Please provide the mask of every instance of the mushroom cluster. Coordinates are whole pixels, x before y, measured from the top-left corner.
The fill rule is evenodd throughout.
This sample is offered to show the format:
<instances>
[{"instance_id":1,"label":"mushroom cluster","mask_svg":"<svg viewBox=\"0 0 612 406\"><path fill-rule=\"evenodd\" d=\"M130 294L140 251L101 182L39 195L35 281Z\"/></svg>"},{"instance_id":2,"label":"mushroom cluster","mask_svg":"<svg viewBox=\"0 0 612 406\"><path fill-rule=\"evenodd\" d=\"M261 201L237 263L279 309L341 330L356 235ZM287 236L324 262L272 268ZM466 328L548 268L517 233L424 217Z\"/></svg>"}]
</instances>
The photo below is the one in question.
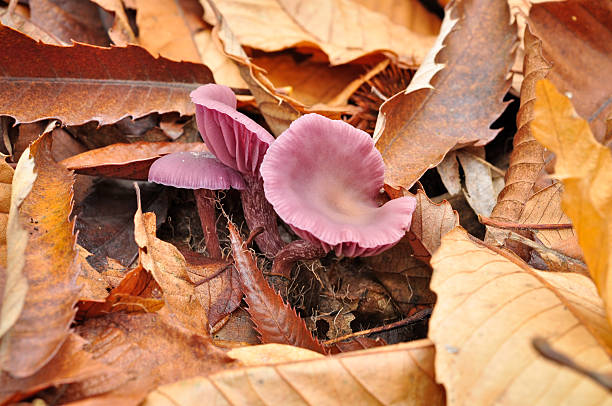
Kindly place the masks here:
<instances>
[{"instance_id":1,"label":"mushroom cluster","mask_svg":"<svg viewBox=\"0 0 612 406\"><path fill-rule=\"evenodd\" d=\"M149 180L171 186L195 189L201 219L211 210L204 201L215 197L208 191L231 187L240 190L246 222L251 231L261 227L264 231L254 239L261 251L275 259L274 269L285 275L289 266L298 259L317 258L332 250L339 256L364 256L375 255L396 244L409 228L416 201L411 197L400 197L380 206L377 199L384 184L384 163L371 138L368 134L340 120L332 120L316 114L306 114L295 121L276 140L262 127L246 116L236 110L236 99L230 88L210 83L190 93L196 107L196 119L201 136L214 157L209 154L176 153L160 158L151 168ZM276 214L303 239L285 245L279 237ZM212 226L203 220L203 228ZM216 243L210 235L210 244Z\"/></svg>"}]
</instances>

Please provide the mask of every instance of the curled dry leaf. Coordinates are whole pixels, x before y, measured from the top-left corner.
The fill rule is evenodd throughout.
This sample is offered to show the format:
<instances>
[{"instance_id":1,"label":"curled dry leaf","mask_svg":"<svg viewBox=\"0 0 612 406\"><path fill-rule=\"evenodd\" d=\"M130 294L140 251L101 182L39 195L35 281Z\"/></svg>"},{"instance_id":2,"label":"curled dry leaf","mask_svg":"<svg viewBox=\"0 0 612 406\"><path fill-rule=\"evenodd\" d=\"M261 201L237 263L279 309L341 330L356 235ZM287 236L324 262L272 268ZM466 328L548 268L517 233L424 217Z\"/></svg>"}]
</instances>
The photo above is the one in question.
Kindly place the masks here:
<instances>
[{"instance_id":1,"label":"curled dry leaf","mask_svg":"<svg viewBox=\"0 0 612 406\"><path fill-rule=\"evenodd\" d=\"M537 400L538 404L570 404L593 405L612 404L612 398L607 390L585 376L546 360L537 353L532 345L532 339L539 337L549 341L553 347L596 371L609 372L611 368L612 331L607 323L603 305L591 280L584 276L572 273L556 273L536 271L518 260L511 260L473 241L464 230L457 228L446 235L440 248L432 258L433 273L432 288L439 297L430 322L429 335L436 347L436 378L446 387L448 405L511 405L523 403L526 398Z\"/></svg>"},{"instance_id":2,"label":"curled dry leaf","mask_svg":"<svg viewBox=\"0 0 612 406\"><path fill-rule=\"evenodd\" d=\"M113 313L105 316L90 319L76 328L76 332L88 341L84 349L97 361L112 369L110 372L102 371L95 376L67 386L58 402L63 404L79 400L100 404L138 405L150 391L161 385L196 376L205 376L231 366L233 361L221 351L212 345L208 337L197 334L176 324L164 308L160 313L144 314L135 314Z\"/></svg>"},{"instance_id":3,"label":"curled dry leaf","mask_svg":"<svg viewBox=\"0 0 612 406\"><path fill-rule=\"evenodd\" d=\"M21 379L11 378L7 372L0 372L0 405L12 404L26 398L47 387L58 386L91 378L103 372L112 373L105 365L93 359L92 355L82 349L85 344L85 340L75 334L70 334L54 358L35 374Z\"/></svg>"},{"instance_id":4,"label":"curled dry leaf","mask_svg":"<svg viewBox=\"0 0 612 406\"><path fill-rule=\"evenodd\" d=\"M122 0L90 0L102 8L114 14L114 20L112 25L108 30L108 35L115 45L121 46L125 46L130 43L137 43L135 35L130 25Z\"/></svg>"},{"instance_id":5,"label":"curled dry leaf","mask_svg":"<svg viewBox=\"0 0 612 406\"><path fill-rule=\"evenodd\" d=\"M243 0L223 0L214 2L241 45L269 52L281 50L296 46L306 46L319 48L327 55L332 65L343 64L373 53L390 52L406 65L418 66L433 43L434 37L413 32L401 25L393 23L389 17L347 0L336 0L332 1L318 0L303 3L293 0L267 0L254 3ZM318 23L312 24L314 17Z\"/></svg>"},{"instance_id":6,"label":"curled dry leaf","mask_svg":"<svg viewBox=\"0 0 612 406\"><path fill-rule=\"evenodd\" d=\"M9 215L9 211L11 202L11 186L13 179L14 169L2 159L0 159L0 266L6 267L7 243L7 227ZM4 284L0 282L0 297L2 297L4 290ZM0 275L0 281L6 276L3 271Z\"/></svg>"},{"instance_id":7,"label":"curled dry leaf","mask_svg":"<svg viewBox=\"0 0 612 406\"><path fill-rule=\"evenodd\" d=\"M294 309L283 301L282 297L269 286L262 273L257 267L252 255L246 247L234 225L230 221L228 225L232 250L236 269L238 273L249 312L263 343L275 343L292 345L312 350L321 353L326 353L320 342L313 337L303 321L296 313Z\"/></svg>"},{"instance_id":8,"label":"curled dry leaf","mask_svg":"<svg viewBox=\"0 0 612 406\"><path fill-rule=\"evenodd\" d=\"M53 35L45 31L45 30L33 23L27 17L15 12L11 12L10 8L4 8L0 7L0 24L21 32L36 40L49 44L58 45L67 45Z\"/></svg>"},{"instance_id":9,"label":"curled dry leaf","mask_svg":"<svg viewBox=\"0 0 612 406\"><path fill-rule=\"evenodd\" d=\"M572 221L590 273L606 305L608 319L612 321L612 278L610 277L612 265L610 254L612 250L612 154L608 148L597 141L593 135L586 121L578 117L569 99L557 91L552 83L545 79L536 84L536 101L534 107L534 119L531 124L533 135L538 141L556 154L555 176L563 181L564 189L562 208Z\"/></svg>"},{"instance_id":10,"label":"curled dry leaf","mask_svg":"<svg viewBox=\"0 0 612 406\"><path fill-rule=\"evenodd\" d=\"M608 80L612 67L612 3L606 0L570 0L560 3L543 3L534 5L530 11L529 20L533 33L542 40L543 56L553 64L548 77L562 93L570 97L579 115L587 120L596 139L603 141L606 131L606 120L612 113L612 81Z\"/></svg>"},{"instance_id":11,"label":"curled dry leaf","mask_svg":"<svg viewBox=\"0 0 612 406\"><path fill-rule=\"evenodd\" d=\"M386 16L394 23L403 26L416 33L427 35L435 35L439 32L441 20L438 16L428 11L419 0L351 0L355 3L357 3L371 10Z\"/></svg>"},{"instance_id":12,"label":"curled dry leaf","mask_svg":"<svg viewBox=\"0 0 612 406\"><path fill-rule=\"evenodd\" d=\"M4 50L0 56L0 66L4 73L0 80L3 91L0 97L0 115L12 116L19 123L36 121L47 118L56 118L66 125L77 125L93 120L98 121L101 125L115 122L127 116L141 117L153 112L167 112L176 111L183 115L194 114L195 108L189 97L189 93L200 85L212 82L212 75L207 66L185 62L173 62L163 58L155 58L138 46L131 45L126 48L101 48L78 43L69 47L61 47L39 43L8 27L0 26L0 46ZM54 98L45 97L53 91Z\"/></svg>"},{"instance_id":13,"label":"curled dry leaf","mask_svg":"<svg viewBox=\"0 0 612 406\"><path fill-rule=\"evenodd\" d=\"M509 167L505 176L505 185L498 195L496 204L490 217L503 221L517 221L521 215L525 204L532 194L534 185L544 165L544 148L532 135L530 124L533 119L533 107L535 100L535 86L537 81L548 76L550 69L550 63L544 59L542 52L542 42L530 32L530 28L526 27L524 38L525 56L523 64L524 79L521 86L520 105L516 118L517 130L513 140L513 148L510 158Z\"/></svg>"},{"instance_id":14,"label":"curled dry leaf","mask_svg":"<svg viewBox=\"0 0 612 406\"><path fill-rule=\"evenodd\" d=\"M204 152L208 151L204 143L153 142L135 142L114 144L101 148L90 150L63 160L59 163L68 169L73 170L79 174L139 180L147 180L150 167L156 159L168 154L176 152Z\"/></svg>"},{"instance_id":15,"label":"curled dry leaf","mask_svg":"<svg viewBox=\"0 0 612 406\"><path fill-rule=\"evenodd\" d=\"M249 367L218 373L205 378L197 378L157 388L145 399L144 406L178 405L200 405L203 398L216 405L253 404L277 404L281 398L282 403L289 406L318 404L325 405L357 404L361 405L402 404L437 406L445 404L442 386L435 384L433 362L434 351L428 339L414 342L376 348L328 357L305 360L300 353L296 361Z\"/></svg>"},{"instance_id":16,"label":"curled dry leaf","mask_svg":"<svg viewBox=\"0 0 612 406\"><path fill-rule=\"evenodd\" d=\"M76 238L73 232L74 224L69 218L72 208L72 188L74 180L73 174L51 159L51 139L48 133L32 144L28 152L23 153L14 178L15 203L10 210L18 210L18 214L13 217L13 226L9 225L8 244L8 271L15 272L14 262L21 262L28 289L22 309L15 323L3 334L0 346L0 358L2 362L2 369L17 377L25 377L33 374L45 365L57 352L69 334L69 327L74 318L75 306L81 288L75 283L79 274L78 257L75 249ZM26 243L23 250L12 246L12 238L21 239L20 232L13 233L14 227L21 228L26 235ZM3 302L2 317L8 303L6 294ZM23 189L31 189L28 193L22 194ZM25 182L17 187L16 182ZM19 194L23 200L19 203Z\"/></svg>"},{"instance_id":17,"label":"curled dry leaf","mask_svg":"<svg viewBox=\"0 0 612 406\"><path fill-rule=\"evenodd\" d=\"M374 136L386 165L386 183L394 187L402 186L408 189L428 169L437 165L451 149L471 144L482 146L494 138L497 132L488 128L506 107L502 100L510 85L510 69L516 44L515 28L509 23L510 17L507 5L501 1L468 0L455 2L447 11L438 39L406 90L389 99L381 106Z\"/></svg>"}]
</instances>

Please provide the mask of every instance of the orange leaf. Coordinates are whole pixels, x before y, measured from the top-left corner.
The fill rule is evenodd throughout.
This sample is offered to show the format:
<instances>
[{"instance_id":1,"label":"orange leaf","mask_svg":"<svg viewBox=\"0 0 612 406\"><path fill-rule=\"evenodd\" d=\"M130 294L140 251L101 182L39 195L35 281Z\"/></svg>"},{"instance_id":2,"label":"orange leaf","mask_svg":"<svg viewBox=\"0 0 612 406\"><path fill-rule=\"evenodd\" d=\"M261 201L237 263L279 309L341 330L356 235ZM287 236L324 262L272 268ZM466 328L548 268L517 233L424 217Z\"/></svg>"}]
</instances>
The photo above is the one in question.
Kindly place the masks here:
<instances>
[{"instance_id":1,"label":"orange leaf","mask_svg":"<svg viewBox=\"0 0 612 406\"><path fill-rule=\"evenodd\" d=\"M22 254L18 249L8 249L9 272L13 271L11 263L23 261L23 272L28 289L22 309L15 323L2 337L0 356L3 360L1 368L20 378L32 375L46 364L57 352L69 334L69 327L75 315L74 307L81 289L76 283L79 270L77 253L75 249L76 239L73 233L74 224L69 218L72 208L72 187L74 180L73 174L51 159L51 136L43 135L21 157L14 178L14 182L30 182L31 190L20 204L15 222L27 232L27 244ZM3 315L7 302L5 294L2 311ZM9 248L12 238L18 238L9 233Z\"/></svg>"}]
</instances>

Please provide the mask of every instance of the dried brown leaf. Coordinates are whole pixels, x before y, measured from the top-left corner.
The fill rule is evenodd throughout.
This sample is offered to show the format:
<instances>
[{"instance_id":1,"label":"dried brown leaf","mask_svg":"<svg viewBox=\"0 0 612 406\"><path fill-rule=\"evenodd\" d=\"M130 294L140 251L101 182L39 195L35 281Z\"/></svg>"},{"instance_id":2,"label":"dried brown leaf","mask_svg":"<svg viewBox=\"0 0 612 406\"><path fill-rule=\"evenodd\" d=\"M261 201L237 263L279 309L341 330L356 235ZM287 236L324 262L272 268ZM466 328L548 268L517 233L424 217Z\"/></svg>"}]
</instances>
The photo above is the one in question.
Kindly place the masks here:
<instances>
[{"instance_id":1,"label":"dried brown leaf","mask_svg":"<svg viewBox=\"0 0 612 406\"><path fill-rule=\"evenodd\" d=\"M449 405L511 405L524 403L526 397L540 404L612 404L612 398L608 391L585 376L544 359L532 348L532 340L537 337L544 338L560 351L599 372L609 372L612 367L609 356L612 342L612 331L607 324L604 307L591 280L584 276L573 273L557 273L536 271L517 259L510 259L475 242L464 230L457 228L446 235L440 248L432 258L433 273L432 288L439 297L430 322L429 336L436 345L436 377L446 388Z\"/></svg>"},{"instance_id":2,"label":"dried brown leaf","mask_svg":"<svg viewBox=\"0 0 612 406\"><path fill-rule=\"evenodd\" d=\"M113 25L108 30L108 35L115 45L121 46L125 46L130 43L137 43L135 35L130 25L129 19L124 8L123 1L121 0L90 0L102 8L114 14L114 18Z\"/></svg>"},{"instance_id":3,"label":"dried brown leaf","mask_svg":"<svg viewBox=\"0 0 612 406\"><path fill-rule=\"evenodd\" d=\"M212 345L208 337L195 334L192 330L184 329L177 325L163 309L160 314L134 314L114 313L101 317L90 319L76 328L76 332L89 342L84 348L97 361L114 370L110 373L103 371L94 377L67 386L58 402L65 403L80 400L94 404L107 404L136 405L152 390L161 385L196 376L204 376L224 369L232 365L232 360Z\"/></svg>"},{"instance_id":4,"label":"dried brown leaf","mask_svg":"<svg viewBox=\"0 0 612 406\"><path fill-rule=\"evenodd\" d=\"M533 107L535 100L535 85L537 81L548 76L550 69L550 63L542 56L542 42L536 37L531 32L527 26L524 38L525 56L523 65L524 79L521 86L520 105L516 118L517 130L513 140L513 148L508 169L505 176L505 185L497 198L497 203L492 212L491 218L509 222L516 221L520 218L525 204L533 193L533 187L544 165L544 147L534 139L531 131L530 124L533 119Z\"/></svg>"},{"instance_id":5,"label":"dried brown leaf","mask_svg":"<svg viewBox=\"0 0 612 406\"><path fill-rule=\"evenodd\" d=\"M502 1L467 0L456 2L448 9L437 41L405 92L400 93L385 102L381 107L374 136L387 168L385 175L386 183L394 187L402 186L408 189L428 169L436 166L451 149L471 144L482 146L494 138L497 133L488 128L506 107L502 100L510 85L510 69L516 44L515 26L509 24L510 16L507 5Z\"/></svg>"},{"instance_id":6,"label":"dried brown leaf","mask_svg":"<svg viewBox=\"0 0 612 406\"><path fill-rule=\"evenodd\" d=\"M36 121L46 118L57 118L67 125L81 124L90 121L98 121L101 125L115 122L127 116L141 117L153 112L167 112L176 111L183 115L194 114L194 106L189 97L189 92L200 85L212 82L211 72L205 65L173 62L163 58L154 58L143 49L132 45L125 48L102 48L79 44L68 47L60 47L39 43L8 27L0 26L0 46L4 50L0 56L0 67L4 73L0 80L3 91L0 97L0 114L14 117L18 123Z\"/></svg>"},{"instance_id":7,"label":"dried brown leaf","mask_svg":"<svg viewBox=\"0 0 612 406\"><path fill-rule=\"evenodd\" d=\"M234 225L230 222L228 226L230 233L230 239L235 263L245 296L245 300L249 306L248 311L261 337L262 343L275 343L292 345L312 350L321 353L326 353L322 345L312 335L301 318L297 315L294 309L283 301L282 297L269 286L262 273L257 267L252 255L246 247Z\"/></svg>"},{"instance_id":8,"label":"dried brown leaf","mask_svg":"<svg viewBox=\"0 0 612 406\"><path fill-rule=\"evenodd\" d=\"M105 371L111 372L105 365L93 359L90 354L82 350L85 340L75 334L70 334L54 358L35 374L26 378L16 379L11 377L5 372L0 372L0 404L10 404L26 398L47 387L58 386L91 378Z\"/></svg>"},{"instance_id":9,"label":"dried brown leaf","mask_svg":"<svg viewBox=\"0 0 612 406\"><path fill-rule=\"evenodd\" d=\"M30 20L43 29L68 44L72 41L76 41L93 45L104 46L109 46L109 39L102 24L97 6L90 1L74 0L33 0L29 2L30 10Z\"/></svg>"},{"instance_id":10,"label":"dried brown leaf","mask_svg":"<svg viewBox=\"0 0 612 406\"><path fill-rule=\"evenodd\" d=\"M75 282L79 273L78 258L75 248L76 238L73 232L74 224L69 218L72 208L72 187L74 180L73 174L51 159L51 138L47 133L31 145L29 152L22 155L23 165L16 172L15 179L19 179L22 170L36 174L31 189L19 206L19 216L15 219L28 235L27 244L23 253L9 251L9 270L13 255L23 255L23 273L27 280L28 290L23 307L16 322L2 337L0 353L2 369L17 377L29 376L36 372L55 355L69 334L69 327L75 315L74 305L77 301L80 288Z\"/></svg>"},{"instance_id":11,"label":"dried brown leaf","mask_svg":"<svg viewBox=\"0 0 612 406\"><path fill-rule=\"evenodd\" d=\"M530 11L529 19L532 32L542 40L543 56L552 63L552 68L548 77L562 93L570 97L579 115L587 120L597 140L602 141L606 131L605 121L612 113L612 81L608 80L612 67L612 3L607 0L569 0L561 3L543 3L534 5Z\"/></svg>"},{"instance_id":12,"label":"dried brown leaf","mask_svg":"<svg viewBox=\"0 0 612 406\"><path fill-rule=\"evenodd\" d=\"M0 22L1 24L23 33L34 39L48 44L59 45L66 45L65 43L32 22L27 18L15 12L11 13L9 8L0 8Z\"/></svg>"},{"instance_id":13,"label":"dried brown leaf","mask_svg":"<svg viewBox=\"0 0 612 406\"><path fill-rule=\"evenodd\" d=\"M405 27L416 33L427 35L436 35L439 31L441 22L439 17L427 10L420 1L416 0L351 0L355 3L357 3L375 12L380 13L388 17L394 23Z\"/></svg>"},{"instance_id":14,"label":"dried brown leaf","mask_svg":"<svg viewBox=\"0 0 612 406\"><path fill-rule=\"evenodd\" d=\"M205 378L197 378L158 388L148 396L144 404L148 406L167 405L200 405L203 399L214 405L258 404L309 405L315 404L328 405L344 405L348 404L371 405L407 404L435 406L444 404L444 391L434 380L433 358L434 353L429 339L376 348L328 357L305 360L300 352L297 361L250 367L218 373ZM259 345L250 350L256 352ZM287 353L294 351L290 348Z\"/></svg>"},{"instance_id":15,"label":"dried brown leaf","mask_svg":"<svg viewBox=\"0 0 612 406\"><path fill-rule=\"evenodd\" d=\"M136 142L128 144L123 143L110 145L106 147L90 150L68 158L60 162L63 166L80 174L96 176L101 176L140 180L148 180L148 171L153 162L160 157L174 152L187 151L208 151L204 143L145 142Z\"/></svg>"}]
</instances>

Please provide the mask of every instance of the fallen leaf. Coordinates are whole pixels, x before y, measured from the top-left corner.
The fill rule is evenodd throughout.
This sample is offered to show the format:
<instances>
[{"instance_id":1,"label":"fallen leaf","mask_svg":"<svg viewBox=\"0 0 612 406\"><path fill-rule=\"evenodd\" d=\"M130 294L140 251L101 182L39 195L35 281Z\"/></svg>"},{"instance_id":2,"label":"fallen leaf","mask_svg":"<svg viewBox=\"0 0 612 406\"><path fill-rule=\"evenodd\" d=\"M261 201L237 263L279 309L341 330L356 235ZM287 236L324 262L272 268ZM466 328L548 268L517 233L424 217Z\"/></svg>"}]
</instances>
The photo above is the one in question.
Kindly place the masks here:
<instances>
[{"instance_id":1,"label":"fallen leaf","mask_svg":"<svg viewBox=\"0 0 612 406\"><path fill-rule=\"evenodd\" d=\"M0 266L5 267L7 266L7 228L11 199L11 186L13 179L14 170L11 166L7 164L5 160L0 159ZM4 292L4 284L0 282L0 292ZM0 281L6 276L3 272L0 275Z\"/></svg>"},{"instance_id":2,"label":"fallen leaf","mask_svg":"<svg viewBox=\"0 0 612 406\"><path fill-rule=\"evenodd\" d=\"M129 19L124 8L123 1L121 0L90 0L102 8L114 14L114 18L113 25L108 30L108 35L115 45L122 46L126 46L130 43L137 43L135 35L130 25Z\"/></svg>"},{"instance_id":3,"label":"fallen leaf","mask_svg":"<svg viewBox=\"0 0 612 406\"><path fill-rule=\"evenodd\" d=\"M475 241L462 229L456 228L445 236L441 246L432 259L433 269L432 288L439 297L430 322L429 335L436 347L435 367L437 380L445 386L449 405L507 405L524 403L526 396L540 404L612 404L612 399L608 391L583 375L542 358L532 347L532 340L537 337L547 340L560 351L600 372L609 371L612 367L609 356L612 342L612 331L606 322L605 310L591 280L584 276L572 273L556 273L536 271L517 259L513 261Z\"/></svg>"},{"instance_id":4,"label":"fallen leaf","mask_svg":"<svg viewBox=\"0 0 612 406\"><path fill-rule=\"evenodd\" d=\"M206 378L196 378L161 387L150 393L144 402L144 406L171 405L198 405L205 399L214 405L259 404L306 405L311 404L332 405L349 404L370 405L391 404L444 405L444 390L434 382L433 356L434 352L430 340L421 340L410 343L406 343L320 358L304 360L300 351L297 361L250 367L217 373Z\"/></svg>"},{"instance_id":5,"label":"fallen leaf","mask_svg":"<svg viewBox=\"0 0 612 406\"><path fill-rule=\"evenodd\" d=\"M74 306L78 298L80 287L75 283L79 272L77 253L75 249L76 237L73 233L74 222L69 220L72 207L72 187L74 180L73 174L51 159L51 139L48 133L31 145L30 150L23 154L14 178L13 188L15 201L10 210L19 210L19 215L14 217L13 225L9 225L8 244L9 273L17 270L10 265L16 261L23 263L23 273L28 289L22 308L15 323L3 334L0 346L0 356L3 370L16 377L30 376L42 368L57 352L69 335L69 327L75 315ZM24 250L12 249L11 239L21 237L12 233L15 227L22 228L27 235L27 242ZM5 315L4 310L8 304L6 294L3 303L3 320Z\"/></svg>"},{"instance_id":6,"label":"fallen leaf","mask_svg":"<svg viewBox=\"0 0 612 406\"><path fill-rule=\"evenodd\" d=\"M240 288L240 282L237 272L232 264L222 260L217 260L205 257L201 254L185 249L180 249L186 261L186 269L190 280L195 286L196 295L201 305L208 316L209 324L211 328L215 326L224 318L238 308L242 299L242 292Z\"/></svg>"},{"instance_id":7,"label":"fallen leaf","mask_svg":"<svg viewBox=\"0 0 612 406\"><path fill-rule=\"evenodd\" d=\"M612 265L610 254L612 250L612 190L610 178L612 171L612 155L609 149L595 139L586 121L578 117L569 99L557 91L552 83L546 80L540 80L536 86L536 99L534 107L534 118L531 124L533 135L540 143L556 154L555 177L563 181L564 191L562 204L563 210L572 221L590 273L606 305L608 319L612 321L612 280L609 276Z\"/></svg>"},{"instance_id":8,"label":"fallen leaf","mask_svg":"<svg viewBox=\"0 0 612 406\"><path fill-rule=\"evenodd\" d=\"M32 22L27 18L15 12L11 13L10 8L4 8L0 7L0 22L1 24L23 33L36 40L38 40L48 44L59 45L66 45L65 43Z\"/></svg>"},{"instance_id":9,"label":"fallen leaf","mask_svg":"<svg viewBox=\"0 0 612 406\"><path fill-rule=\"evenodd\" d=\"M47 387L58 386L91 378L108 369L105 365L93 359L90 354L82 350L86 340L75 334L70 334L54 358L35 374L26 378L16 379L11 377L5 372L0 372L0 404L12 404L28 397Z\"/></svg>"},{"instance_id":10,"label":"fallen leaf","mask_svg":"<svg viewBox=\"0 0 612 406\"><path fill-rule=\"evenodd\" d=\"M80 400L102 404L138 405L148 392L161 385L197 376L204 376L232 366L232 360L212 345L208 337L196 334L192 331L176 325L168 314L162 310L161 314L135 314L113 313L102 317L92 318L76 328L76 332L89 342L84 349L97 361L113 369L112 374L102 370L97 376L74 383L64 388L62 395L58 402L62 404Z\"/></svg>"},{"instance_id":11,"label":"fallen leaf","mask_svg":"<svg viewBox=\"0 0 612 406\"><path fill-rule=\"evenodd\" d=\"M463 169L465 177L465 187L464 194L466 199L477 215L489 216L494 208L496 202L497 192L494 186L490 167L484 160L484 148L477 148L481 153L481 157L467 151L457 151L457 157Z\"/></svg>"},{"instance_id":12,"label":"fallen leaf","mask_svg":"<svg viewBox=\"0 0 612 406\"><path fill-rule=\"evenodd\" d=\"M352 0L353 2L364 6L372 11L383 14L390 19L393 23L407 28L416 33L427 35L437 35L439 31L441 22L438 16L428 11L419 0Z\"/></svg>"},{"instance_id":13,"label":"fallen leaf","mask_svg":"<svg viewBox=\"0 0 612 406\"><path fill-rule=\"evenodd\" d=\"M103 302L83 301L79 301L77 317L81 319L87 319L107 314L113 312L155 312L163 307L164 303L161 297L161 290L159 286L155 281L152 275L141 266L139 266L126 273L118 286L111 290Z\"/></svg>"},{"instance_id":14,"label":"fallen leaf","mask_svg":"<svg viewBox=\"0 0 612 406\"><path fill-rule=\"evenodd\" d=\"M78 260L81 272L77 278L77 284L82 287L79 299L81 301L104 302L108 296L108 292L107 289L110 290L110 286L105 278L87 262L86 258L91 255L87 250L80 246L78 246Z\"/></svg>"},{"instance_id":15,"label":"fallen leaf","mask_svg":"<svg viewBox=\"0 0 612 406\"><path fill-rule=\"evenodd\" d=\"M228 225L233 256L248 307L248 311L264 344L271 343L288 344L312 350L321 353L326 353L319 341L312 337L304 322L297 314L294 309L283 301L282 297L271 288L256 265L252 255L246 248L234 225L230 221Z\"/></svg>"},{"instance_id":16,"label":"fallen leaf","mask_svg":"<svg viewBox=\"0 0 612 406\"><path fill-rule=\"evenodd\" d=\"M185 258L175 246L156 237L156 217L154 213L142 213L139 199L138 208L134 217L135 232L134 237L139 248L139 260L142 267L151 273L162 290L167 309L183 328L187 328L207 338L210 327L208 316L199 300L195 300L196 294L196 286L190 279Z\"/></svg>"},{"instance_id":17,"label":"fallen leaf","mask_svg":"<svg viewBox=\"0 0 612 406\"><path fill-rule=\"evenodd\" d=\"M228 356L239 361L242 365L247 367L282 363L286 362L307 360L324 358L325 356L317 352L298 347L281 344L261 344L261 345L241 347L233 349L227 352Z\"/></svg>"},{"instance_id":18,"label":"fallen leaf","mask_svg":"<svg viewBox=\"0 0 612 406\"><path fill-rule=\"evenodd\" d=\"M123 48L101 48L78 43L69 47L61 47L39 43L3 25L0 29L0 46L4 51L0 56L0 67L5 72L0 81L0 85L4 90L0 99L0 115L12 116L18 123L35 121L46 118L57 118L65 125L74 125L93 120L102 125L112 123L128 116L141 117L153 112L165 112L176 111L183 115L194 114L195 108L189 97L189 92L201 85L212 82L211 72L205 65L173 62L163 58L154 58L143 49L133 45ZM45 97L53 91L54 98Z\"/></svg>"},{"instance_id":19,"label":"fallen leaf","mask_svg":"<svg viewBox=\"0 0 612 406\"><path fill-rule=\"evenodd\" d=\"M612 3L606 0L570 0L560 3L544 3L533 5L529 15L530 27L535 35L542 40L543 56L553 64L548 77L562 93L570 97L579 115L586 118L597 140L602 141L606 130L605 122L612 112L612 82L608 80L608 73L612 70Z\"/></svg>"},{"instance_id":20,"label":"fallen leaf","mask_svg":"<svg viewBox=\"0 0 612 406\"><path fill-rule=\"evenodd\" d=\"M418 66L433 43L435 37L412 32L404 26L393 23L387 16L374 12L363 6L347 0L321 1L312 1L305 4L292 0L267 0L254 3L243 0L223 0L214 2L238 40L242 45L270 52L281 50L296 46L307 46L319 48L329 57L331 65L340 65L374 53L390 52L406 65ZM315 15L318 24L311 24Z\"/></svg>"},{"instance_id":21,"label":"fallen leaf","mask_svg":"<svg viewBox=\"0 0 612 406\"><path fill-rule=\"evenodd\" d=\"M109 40L99 16L99 11L96 5L89 1L77 0L33 0L29 2L30 12L30 20L43 29L68 44L75 41L92 45L105 46L109 46Z\"/></svg>"},{"instance_id":22,"label":"fallen leaf","mask_svg":"<svg viewBox=\"0 0 612 406\"><path fill-rule=\"evenodd\" d=\"M525 57L523 65L524 79L521 86L520 105L516 120L517 130L513 140L513 148L508 169L505 176L505 185L497 198L497 203L492 212L491 218L508 222L517 221L520 217L525 204L532 194L534 185L544 165L544 147L536 141L532 134L530 124L533 119L533 107L535 100L535 86L537 81L548 76L551 65L542 55L542 42L526 27L524 37Z\"/></svg>"},{"instance_id":23,"label":"fallen leaf","mask_svg":"<svg viewBox=\"0 0 612 406\"><path fill-rule=\"evenodd\" d=\"M386 165L385 182L391 186L409 188L429 169L440 163L448 152L455 148L468 145L483 146L497 135L489 127L506 107L502 100L510 85L510 69L516 44L515 27L509 24L510 17L507 5L500 1L473 0L454 3L447 11L438 39L406 90L389 99L381 106L374 137L377 141L376 145L382 155Z\"/></svg>"},{"instance_id":24,"label":"fallen leaf","mask_svg":"<svg viewBox=\"0 0 612 406\"><path fill-rule=\"evenodd\" d=\"M204 143L155 142L137 142L129 144L123 143L110 145L106 147L90 150L63 160L59 163L79 174L139 180L147 180L150 167L156 159L171 153L184 151L203 152L209 151Z\"/></svg>"},{"instance_id":25,"label":"fallen leaf","mask_svg":"<svg viewBox=\"0 0 612 406\"><path fill-rule=\"evenodd\" d=\"M78 243L92 254L85 260L98 271L105 273L110 265L110 258L118 262L122 270L131 265L138 256L138 247L134 239L133 219L137 208L133 186L114 180L98 181L87 195L74 210L76 218L76 228L78 232ZM166 219L168 204L168 197L164 189L151 183L144 183L140 186L141 192L142 207L157 214L159 227Z\"/></svg>"}]
</instances>

